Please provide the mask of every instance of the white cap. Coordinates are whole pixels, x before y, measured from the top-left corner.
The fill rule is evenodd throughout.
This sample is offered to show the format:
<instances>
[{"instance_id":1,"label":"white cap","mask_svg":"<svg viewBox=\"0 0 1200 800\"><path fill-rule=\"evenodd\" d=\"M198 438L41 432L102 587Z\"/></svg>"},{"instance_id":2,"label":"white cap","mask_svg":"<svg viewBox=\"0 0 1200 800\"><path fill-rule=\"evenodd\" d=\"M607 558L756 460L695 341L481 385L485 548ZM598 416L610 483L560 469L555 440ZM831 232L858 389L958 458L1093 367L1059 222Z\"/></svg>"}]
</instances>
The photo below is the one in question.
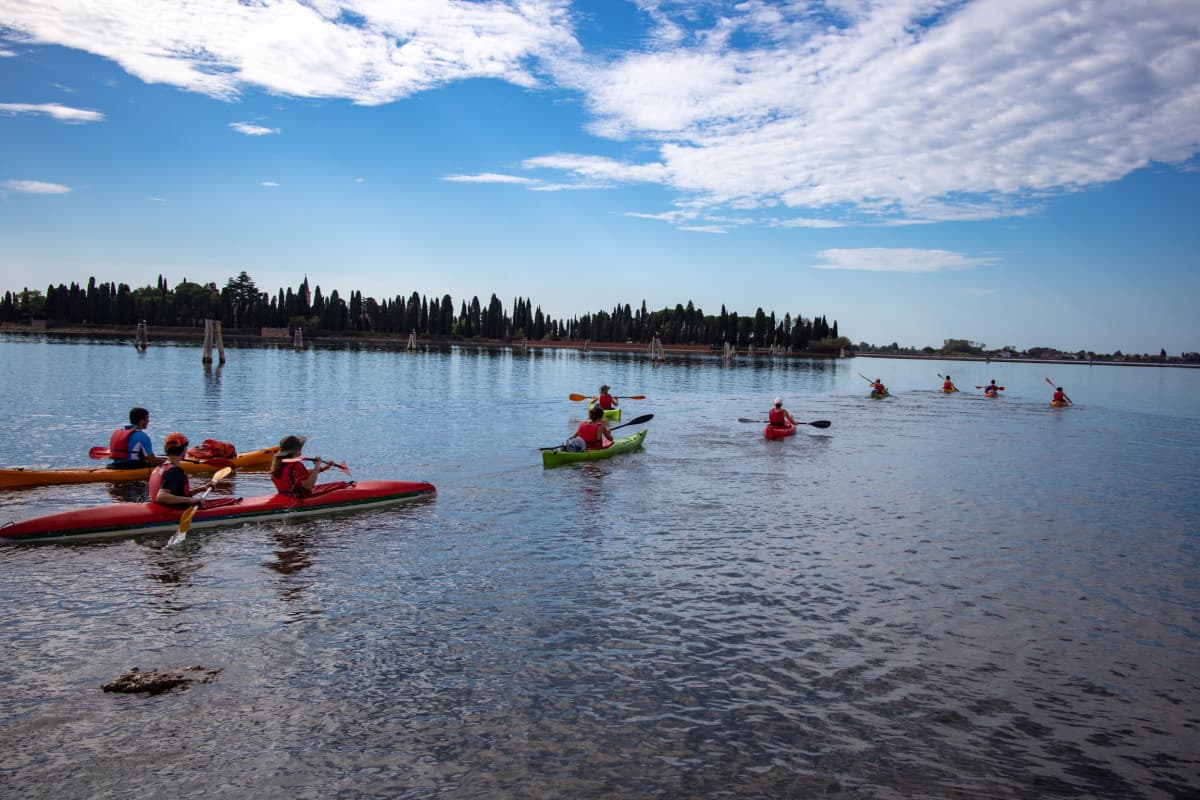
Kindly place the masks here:
<instances>
[{"instance_id":1,"label":"white cap","mask_svg":"<svg viewBox=\"0 0 1200 800\"><path fill-rule=\"evenodd\" d=\"M778 406L782 405L783 400L779 397L776 397L773 402L774 402L774 405Z\"/></svg>"}]
</instances>

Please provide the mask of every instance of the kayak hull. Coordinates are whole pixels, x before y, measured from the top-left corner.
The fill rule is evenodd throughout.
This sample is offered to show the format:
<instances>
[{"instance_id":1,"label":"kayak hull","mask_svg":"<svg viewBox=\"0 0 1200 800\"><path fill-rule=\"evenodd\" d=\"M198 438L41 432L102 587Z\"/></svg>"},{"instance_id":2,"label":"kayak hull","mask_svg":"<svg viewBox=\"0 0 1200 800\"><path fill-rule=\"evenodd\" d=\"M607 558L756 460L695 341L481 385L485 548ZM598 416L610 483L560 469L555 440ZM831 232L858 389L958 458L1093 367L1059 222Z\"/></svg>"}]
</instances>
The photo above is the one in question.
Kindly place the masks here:
<instances>
[{"instance_id":1,"label":"kayak hull","mask_svg":"<svg viewBox=\"0 0 1200 800\"><path fill-rule=\"evenodd\" d=\"M613 444L607 448L582 452L569 452L561 450L542 450L543 468L548 468L576 462L601 460L640 449L647 431L643 430L635 434L614 440Z\"/></svg>"},{"instance_id":2,"label":"kayak hull","mask_svg":"<svg viewBox=\"0 0 1200 800\"><path fill-rule=\"evenodd\" d=\"M99 482L122 482L148 479L153 467L133 469L113 469L106 466L90 467L40 470L17 468L0 469L0 489L16 489L42 486ZM267 466L279 446L273 446L240 454L232 459L235 469ZM218 466L208 462L184 459L180 464L188 474L211 474L224 465L226 460L218 461Z\"/></svg>"},{"instance_id":3,"label":"kayak hull","mask_svg":"<svg viewBox=\"0 0 1200 800\"><path fill-rule=\"evenodd\" d=\"M778 427L768 424L764 429L763 434L766 439L771 440L781 439L792 436L796 433L796 426L788 424L783 427Z\"/></svg>"},{"instance_id":4,"label":"kayak hull","mask_svg":"<svg viewBox=\"0 0 1200 800\"><path fill-rule=\"evenodd\" d=\"M374 480L350 484L324 492L304 498L296 498L278 494L239 498L230 503L197 510L190 524L190 530L232 525L262 520L293 519L344 512L382 508L433 496L437 493L432 483ZM167 507L152 503L115 503L47 515L0 527L0 543L51 542L71 542L139 535L177 532L183 509Z\"/></svg>"},{"instance_id":5,"label":"kayak hull","mask_svg":"<svg viewBox=\"0 0 1200 800\"><path fill-rule=\"evenodd\" d=\"M882 399L890 396L890 393L885 393L871 392L869 396L872 399Z\"/></svg>"},{"instance_id":6,"label":"kayak hull","mask_svg":"<svg viewBox=\"0 0 1200 800\"><path fill-rule=\"evenodd\" d=\"M1049 406L1056 407L1060 407L1058 408L1066 407L1070 404L1064 401L1051 401Z\"/></svg>"}]
</instances>

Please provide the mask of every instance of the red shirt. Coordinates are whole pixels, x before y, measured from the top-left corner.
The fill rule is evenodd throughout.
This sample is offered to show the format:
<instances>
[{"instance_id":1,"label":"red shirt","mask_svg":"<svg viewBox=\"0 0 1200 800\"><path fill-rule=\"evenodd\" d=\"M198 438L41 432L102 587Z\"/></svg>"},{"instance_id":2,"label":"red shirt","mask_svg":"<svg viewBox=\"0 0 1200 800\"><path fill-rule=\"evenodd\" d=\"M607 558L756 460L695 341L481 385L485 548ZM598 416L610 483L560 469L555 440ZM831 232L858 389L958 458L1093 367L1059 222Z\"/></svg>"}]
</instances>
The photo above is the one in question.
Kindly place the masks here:
<instances>
[{"instance_id":1,"label":"red shirt","mask_svg":"<svg viewBox=\"0 0 1200 800\"><path fill-rule=\"evenodd\" d=\"M579 425L575 435L584 440L589 450L602 449L607 446L601 439L599 430L601 423L595 422L584 422Z\"/></svg>"},{"instance_id":2,"label":"red shirt","mask_svg":"<svg viewBox=\"0 0 1200 800\"><path fill-rule=\"evenodd\" d=\"M769 423L774 427L782 428L787 427L786 416L785 418L784 410L779 408L772 408L768 414Z\"/></svg>"},{"instance_id":3,"label":"red shirt","mask_svg":"<svg viewBox=\"0 0 1200 800\"><path fill-rule=\"evenodd\" d=\"M607 393L601 393L598 398L598 402L601 409L606 410L610 410L616 407L613 397Z\"/></svg>"},{"instance_id":4,"label":"red shirt","mask_svg":"<svg viewBox=\"0 0 1200 800\"><path fill-rule=\"evenodd\" d=\"M272 475L272 481L280 494L298 497L307 496L311 492L303 487L303 483L309 476L309 470L299 461L285 462L278 477Z\"/></svg>"}]
</instances>

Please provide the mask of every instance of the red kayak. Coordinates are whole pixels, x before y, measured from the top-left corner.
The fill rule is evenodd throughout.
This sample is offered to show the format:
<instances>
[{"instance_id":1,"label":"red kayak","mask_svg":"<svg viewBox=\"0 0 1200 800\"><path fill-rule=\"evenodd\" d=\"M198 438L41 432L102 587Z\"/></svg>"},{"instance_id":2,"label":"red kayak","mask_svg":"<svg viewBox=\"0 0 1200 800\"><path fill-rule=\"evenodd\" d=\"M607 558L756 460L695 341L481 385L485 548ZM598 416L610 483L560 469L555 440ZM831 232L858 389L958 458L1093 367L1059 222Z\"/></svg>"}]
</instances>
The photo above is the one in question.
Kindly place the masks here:
<instances>
[{"instance_id":1,"label":"red kayak","mask_svg":"<svg viewBox=\"0 0 1200 800\"><path fill-rule=\"evenodd\" d=\"M210 501L211 505L197 510L190 524L190 530L268 519L293 519L333 513L381 508L436 495L436 488L431 483L373 480L344 484L327 484L328 490L318 484L314 495L302 499L278 494ZM52 514L0 526L0 543L43 542L64 542L158 533L172 533L177 530L183 510L150 503L117 503Z\"/></svg>"},{"instance_id":2,"label":"red kayak","mask_svg":"<svg viewBox=\"0 0 1200 800\"><path fill-rule=\"evenodd\" d=\"M763 434L766 439L770 440L786 438L795 434L796 430L796 426L786 422L784 427L778 427L768 424L764 429Z\"/></svg>"}]
</instances>

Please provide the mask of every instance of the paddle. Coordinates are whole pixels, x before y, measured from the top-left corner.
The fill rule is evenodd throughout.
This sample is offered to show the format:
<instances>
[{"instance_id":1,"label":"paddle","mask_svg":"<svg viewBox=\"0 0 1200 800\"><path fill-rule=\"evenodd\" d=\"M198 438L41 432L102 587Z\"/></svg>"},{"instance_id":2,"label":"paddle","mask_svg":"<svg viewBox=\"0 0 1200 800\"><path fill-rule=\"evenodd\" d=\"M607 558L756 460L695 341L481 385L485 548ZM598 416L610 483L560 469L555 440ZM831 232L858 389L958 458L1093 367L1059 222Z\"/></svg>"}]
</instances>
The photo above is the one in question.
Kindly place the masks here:
<instances>
[{"instance_id":1,"label":"paddle","mask_svg":"<svg viewBox=\"0 0 1200 800\"><path fill-rule=\"evenodd\" d=\"M167 541L167 547L173 547L183 542L190 527L193 518L199 506L194 504L184 511L180 519L178 531ZM216 472L211 478L209 487L199 496L202 503L212 491L214 485L228 477L233 471L232 467L224 467Z\"/></svg>"},{"instance_id":2,"label":"paddle","mask_svg":"<svg viewBox=\"0 0 1200 800\"><path fill-rule=\"evenodd\" d=\"M832 423L827 420L815 420L817 421L806 422L798 422L797 425L805 424L820 428L826 428L830 427ZM738 418L738 421L743 423L766 424L770 423L767 421L745 418Z\"/></svg>"},{"instance_id":3,"label":"paddle","mask_svg":"<svg viewBox=\"0 0 1200 800\"><path fill-rule=\"evenodd\" d=\"M990 386L986 386L976 385L975 388L978 389L984 389L991 388ZM1001 391L1005 390L1005 386L996 386L995 389Z\"/></svg>"},{"instance_id":4,"label":"paddle","mask_svg":"<svg viewBox=\"0 0 1200 800\"><path fill-rule=\"evenodd\" d=\"M218 468L225 468L237 466L233 460L223 458L215 457L207 459L196 459L186 458L181 460L189 463L206 464ZM98 460L111 458L111 452L108 448L97 446L89 449L89 457Z\"/></svg>"},{"instance_id":5,"label":"paddle","mask_svg":"<svg viewBox=\"0 0 1200 800\"><path fill-rule=\"evenodd\" d=\"M861 377L874 387L876 381L874 381L861 373L858 373ZM890 396L890 392L886 391L879 396Z\"/></svg>"},{"instance_id":6,"label":"paddle","mask_svg":"<svg viewBox=\"0 0 1200 800\"><path fill-rule=\"evenodd\" d=\"M569 393L569 399L573 401L580 401L592 399L593 397L577 393ZM614 396L615 399L625 399L642 400L646 399L646 395L634 395L632 396Z\"/></svg>"},{"instance_id":7,"label":"paddle","mask_svg":"<svg viewBox=\"0 0 1200 800\"><path fill-rule=\"evenodd\" d=\"M345 461L339 462L330 461L330 460L313 457L298 457L296 458L289 458L283 459L284 462L309 461L319 465L324 464L331 466L336 467L350 477L351 473Z\"/></svg>"},{"instance_id":8,"label":"paddle","mask_svg":"<svg viewBox=\"0 0 1200 800\"><path fill-rule=\"evenodd\" d=\"M1057 390L1057 386L1049 377L1045 377L1046 382ZM1064 392L1063 395L1069 405L1073 405L1073 402Z\"/></svg>"},{"instance_id":9,"label":"paddle","mask_svg":"<svg viewBox=\"0 0 1200 800\"><path fill-rule=\"evenodd\" d=\"M609 428L610 432L625 427L633 425L645 424L653 418L655 414L645 414L625 423ZM559 450L562 446L561 444L553 446L537 448L540 450Z\"/></svg>"}]
</instances>

